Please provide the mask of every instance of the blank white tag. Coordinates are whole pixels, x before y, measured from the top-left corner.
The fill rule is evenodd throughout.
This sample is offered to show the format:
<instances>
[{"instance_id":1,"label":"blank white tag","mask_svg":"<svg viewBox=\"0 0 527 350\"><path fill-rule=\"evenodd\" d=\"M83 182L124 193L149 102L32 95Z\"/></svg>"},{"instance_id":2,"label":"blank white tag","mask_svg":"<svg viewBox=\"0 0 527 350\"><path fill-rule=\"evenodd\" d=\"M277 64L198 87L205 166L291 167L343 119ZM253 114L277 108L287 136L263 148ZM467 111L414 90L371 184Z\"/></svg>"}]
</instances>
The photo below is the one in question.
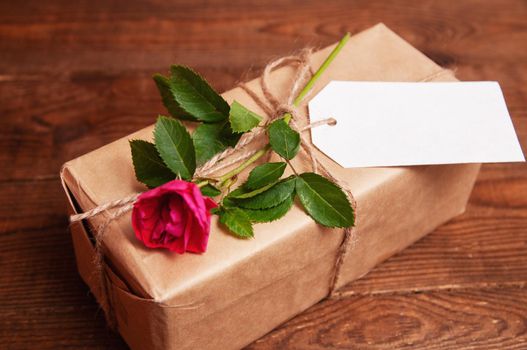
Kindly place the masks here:
<instances>
[{"instance_id":1,"label":"blank white tag","mask_svg":"<svg viewBox=\"0 0 527 350\"><path fill-rule=\"evenodd\" d=\"M325 125L312 129L312 142L322 151L345 168L358 167L391 166L435 164L504 162L525 161L498 82L444 82L410 83L332 81L309 102L309 109L311 122L333 117L338 123L334 126Z\"/></svg>"}]
</instances>

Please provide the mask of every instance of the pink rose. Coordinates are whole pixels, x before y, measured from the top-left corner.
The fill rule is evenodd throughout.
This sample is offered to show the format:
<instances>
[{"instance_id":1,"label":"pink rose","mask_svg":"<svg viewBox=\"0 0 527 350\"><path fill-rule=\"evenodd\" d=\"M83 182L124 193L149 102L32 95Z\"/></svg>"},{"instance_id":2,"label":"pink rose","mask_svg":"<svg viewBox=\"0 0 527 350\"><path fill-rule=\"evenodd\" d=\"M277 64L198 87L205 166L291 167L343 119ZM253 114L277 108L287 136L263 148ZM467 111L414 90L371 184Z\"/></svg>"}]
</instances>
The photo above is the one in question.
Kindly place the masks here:
<instances>
[{"instance_id":1,"label":"pink rose","mask_svg":"<svg viewBox=\"0 0 527 350\"><path fill-rule=\"evenodd\" d=\"M211 209L217 207L216 203L211 199L202 195L198 186L193 183L180 180L173 180L163 185L143 193L138 198L133 207L132 216L132 224L137 238L150 248L162 247L181 254L187 251L201 253L206 251L209 236Z\"/></svg>"}]
</instances>

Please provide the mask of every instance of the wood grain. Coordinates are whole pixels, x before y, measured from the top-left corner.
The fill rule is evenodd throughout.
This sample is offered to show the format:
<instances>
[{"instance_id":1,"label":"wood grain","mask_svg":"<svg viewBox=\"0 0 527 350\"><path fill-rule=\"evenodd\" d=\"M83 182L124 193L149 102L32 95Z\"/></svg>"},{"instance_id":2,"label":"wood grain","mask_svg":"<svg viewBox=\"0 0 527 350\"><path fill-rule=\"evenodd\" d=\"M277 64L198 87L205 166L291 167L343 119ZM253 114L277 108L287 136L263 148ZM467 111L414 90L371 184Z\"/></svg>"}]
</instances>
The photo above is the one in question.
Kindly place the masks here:
<instances>
[{"instance_id":1,"label":"wood grain","mask_svg":"<svg viewBox=\"0 0 527 350\"><path fill-rule=\"evenodd\" d=\"M300 349L342 348L347 349L386 349L419 348L433 349L514 348L518 349L525 348L527 325L527 295L521 288L509 288L505 290L484 289L457 291L436 291L425 293L413 294L410 300L408 295L393 294L369 295L350 297L333 301L324 301L282 326L266 337L255 342L249 349L260 349L277 348Z\"/></svg>"},{"instance_id":2,"label":"wood grain","mask_svg":"<svg viewBox=\"0 0 527 350\"><path fill-rule=\"evenodd\" d=\"M57 174L62 163L152 123L156 114L164 111L150 77L175 62L194 66L219 90L229 89L240 77L251 78L270 59L309 45L323 46L335 41L344 31L356 32L382 21L439 64L454 69L461 80L497 80L501 84L522 145L527 145L527 1L490 1L280 1L76 1L54 0L48 1L0 2L0 177L0 344L6 349L106 349L127 348L119 336L106 330L101 312L77 274L65 214L65 205ZM363 278L343 288L337 299L321 302L248 347L252 349L392 349L396 348L459 349L527 349L527 167L523 164L484 165L466 212L384 263Z\"/></svg>"}]
</instances>

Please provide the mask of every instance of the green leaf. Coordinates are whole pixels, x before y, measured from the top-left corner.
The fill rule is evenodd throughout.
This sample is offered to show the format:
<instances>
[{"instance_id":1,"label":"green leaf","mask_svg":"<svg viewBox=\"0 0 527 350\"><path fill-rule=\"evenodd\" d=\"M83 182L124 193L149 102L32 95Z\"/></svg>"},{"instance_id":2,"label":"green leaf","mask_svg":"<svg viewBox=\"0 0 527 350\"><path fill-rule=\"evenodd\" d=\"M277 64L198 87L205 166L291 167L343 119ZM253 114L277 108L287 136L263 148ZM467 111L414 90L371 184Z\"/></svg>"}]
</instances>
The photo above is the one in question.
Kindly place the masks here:
<instances>
[{"instance_id":1,"label":"green leaf","mask_svg":"<svg viewBox=\"0 0 527 350\"><path fill-rule=\"evenodd\" d=\"M157 120L154 132L155 146L167 167L180 177L186 180L190 180L194 173L196 167L194 146L191 138L185 127L181 123L175 119L160 116Z\"/></svg>"},{"instance_id":2,"label":"green leaf","mask_svg":"<svg viewBox=\"0 0 527 350\"><path fill-rule=\"evenodd\" d=\"M164 164L155 147L155 145L149 142L141 140L130 140L129 142L131 147L132 159L137 180L145 184L150 188L156 187L172 180L177 176Z\"/></svg>"},{"instance_id":3,"label":"green leaf","mask_svg":"<svg viewBox=\"0 0 527 350\"><path fill-rule=\"evenodd\" d=\"M183 110L176 101L172 92L170 88L170 80L166 77L160 74L154 74L153 78L159 91L164 105L170 114L175 118L186 120L196 121L198 120Z\"/></svg>"},{"instance_id":4,"label":"green leaf","mask_svg":"<svg viewBox=\"0 0 527 350\"><path fill-rule=\"evenodd\" d=\"M297 178L296 185L296 191L307 213L317 222L328 227L350 227L354 225L354 212L345 194L340 187L327 179L314 173L303 173Z\"/></svg>"},{"instance_id":5,"label":"green leaf","mask_svg":"<svg viewBox=\"0 0 527 350\"><path fill-rule=\"evenodd\" d=\"M214 215L220 215L222 208L220 207L214 207L216 208L212 208L210 211L211 214Z\"/></svg>"},{"instance_id":6,"label":"green leaf","mask_svg":"<svg viewBox=\"0 0 527 350\"><path fill-rule=\"evenodd\" d=\"M267 163L260 165L256 167L251 171L247 181L243 186L249 189L256 189L266 185L270 183L276 182L283 174L286 167L286 162L275 162L273 163Z\"/></svg>"},{"instance_id":7,"label":"green leaf","mask_svg":"<svg viewBox=\"0 0 527 350\"><path fill-rule=\"evenodd\" d=\"M198 165L201 165L213 157L213 156L229 147L234 147L242 135L233 133L227 121L223 122L208 124L202 124L197 127L193 133L192 136L196 153L196 160Z\"/></svg>"},{"instance_id":8,"label":"green leaf","mask_svg":"<svg viewBox=\"0 0 527 350\"><path fill-rule=\"evenodd\" d=\"M227 227L236 237L243 238L250 238L254 237L254 234L251 222L245 213L241 210L237 208L223 208L219 213L219 221Z\"/></svg>"},{"instance_id":9,"label":"green leaf","mask_svg":"<svg viewBox=\"0 0 527 350\"><path fill-rule=\"evenodd\" d=\"M233 199L240 207L248 209L264 209L273 207L281 203L285 200L290 196L291 196L295 188L295 177L289 177L289 178L282 180L276 184L265 191L255 196L249 198L243 199Z\"/></svg>"},{"instance_id":10,"label":"green leaf","mask_svg":"<svg viewBox=\"0 0 527 350\"><path fill-rule=\"evenodd\" d=\"M214 186L210 184L208 184L200 188L202 195L210 197L215 197L221 194L221 191L217 188Z\"/></svg>"},{"instance_id":11,"label":"green leaf","mask_svg":"<svg viewBox=\"0 0 527 350\"><path fill-rule=\"evenodd\" d=\"M221 202L222 207L227 208L235 208L239 207L237 205L232 199L227 196L226 197L225 196Z\"/></svg>"},{"instance_id":12,"label":"green leaf","mask_svg":"<svg viewBox=\"0 0 527 350\"><path fill-rule=\"evenodd\" d=\"M266 209L255 210L251 209L243 209L244 213L245 213L251 222L256 222L261 223L274 221L282 217L289 211L293 204L293 196L290 196L281 203L276 206Z\"/></svg>"},{"instance_id":13,"label":"green leaf","mask_svg":"<svg viewBox=\"0 0 527 350\"><path fill-rule=\"evenodd\" d=\"M232 130L237 133L241 133L246 132L257 126L261 121L262 117L251 111L236 101L234 101L230 107L230 111L229 118Z\"/></svg>"},{"instance_id":14,"label":"green leaf","mask_svg":"<svg viewBox=\"0 0 527 350\"><path fill-rule=\"evenodd\" d=\"M273 150L285 159L289 160L295 157L299 150L300 144L300 137L299 133L295 131L282 119L278 119L269 125L268 130L269 142Z\"/></svg>"},{"instance_id":15,"label":"green leaf","mask_svg":"<svg viewBox=\"0 0 527 350\"><path fill-rule=\"evenodd\" d=\"M181 109L201 121L208 122L216 122L224 120L228 118L230 108L226 101L199 75L188 67L177 65L171 67L170 89L175 100Z\"/></svg>"}]
</instances>

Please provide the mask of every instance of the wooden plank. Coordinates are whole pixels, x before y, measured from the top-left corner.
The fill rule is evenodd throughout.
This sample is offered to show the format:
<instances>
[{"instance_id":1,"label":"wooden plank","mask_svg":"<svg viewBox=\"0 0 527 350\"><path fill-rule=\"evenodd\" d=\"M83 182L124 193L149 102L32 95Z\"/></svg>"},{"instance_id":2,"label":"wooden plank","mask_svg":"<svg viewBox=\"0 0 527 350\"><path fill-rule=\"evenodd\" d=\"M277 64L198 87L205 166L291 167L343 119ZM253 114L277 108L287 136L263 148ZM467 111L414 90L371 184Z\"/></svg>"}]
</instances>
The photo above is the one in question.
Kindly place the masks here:
<instances>
[{"instance_id":1,"label":"wooden plank","mask_svg":"<svg viewBox=\"0 0 527 350\"><path fill-rule=\"evenodd\" d=\"M415 294L396 294L357 296L333 301L326 301L317 305L251 345L248 349L404 349L410 348L435 350L446 349L524 349L527 344L527 295L523 288L501 288L455 291L438 291Z\"/></svg>"},{"instance_id":2,"label":"wooden plank","mask_svg":"<svg viewBox=\"0 0 527 350\"><path fill-rule=\"evenodd\" d=\"M9 152L0 152L0 164L4 170L0 174L0 181L55 177L62 163L153 123L158 114L166 114L154 85L149 74L157 71L153 69L150 73L138 72L136 76L110 76L92 73L81 73L47 84L37 84L33 81L0 82L0 127L2 131L0 138L0 147ZM504 91L515 126L521 140L527 140L527 111L523 106L527 92L527 75L524 80L510 77L502 79ZM205 69L202 72L218 90L225 90L233 86L235 82L234 75L221 74L214 70ZM470 71L465 74L462 66L458 74L468 80L478 79L478 74ZM480 79L493 78L486 72L482 72Z\"/></svg>"},{"instance_id":3,"label":"wooden plank","mask_svg":"<svg viewBox=\"0 0 527 350\"><path fill-rule=\"evenodd\" d=\"M367 0L352 2L343 0L328 2L304 2L300 7L296 1L275 2L270 6L257 1L215 1L203 6L198 3L175 3L117 1L105 2L101 6L59 2L46 5L39 2L30 2L18 12L5 4L1 22L0 50L6 50L4 64L20 72L42 68L61 71L70 69L69 61L82 62L84 66L109 71L122 67L133 69L166 66L168 56L195 66L209 65L212 56L217 66L246 66L247 62L263 63L272 55L283 55L284 49L299 48L310 42L326 44L333 41L345 30L356 32L382 20L426 53L436 57L442 64L456 62L460 56L474 63L495 61L508 62L526 58L527 54L516 42L525 42L527 34L521 30L527 11L525 2L519 1L500 2L494 1L482 6L480 0L453 2L447 5L432 1L392 2L373 4ZM40 53L47 53L34 60L24 52L28 49ZM489 50L489 46L498 43L503 50Z\"/></svg>"}]
</instances>

